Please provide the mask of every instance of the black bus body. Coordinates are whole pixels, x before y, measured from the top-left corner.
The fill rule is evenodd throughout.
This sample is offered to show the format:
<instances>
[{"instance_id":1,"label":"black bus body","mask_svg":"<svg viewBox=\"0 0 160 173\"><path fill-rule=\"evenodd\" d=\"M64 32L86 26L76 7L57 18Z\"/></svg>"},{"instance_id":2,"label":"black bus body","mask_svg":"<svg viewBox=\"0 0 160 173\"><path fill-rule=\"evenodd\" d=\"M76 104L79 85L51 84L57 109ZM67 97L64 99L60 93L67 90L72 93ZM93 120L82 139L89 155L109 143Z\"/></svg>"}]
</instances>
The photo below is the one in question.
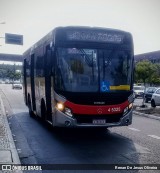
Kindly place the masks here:
<instances>
[{"instance_id":1,"label":"black bus body","mask_svg":"<svg viewBox=\"0 0 160 173\"><path fill-rule=\"evenodd\" d=\"M55 126L64 127L101 127L124 126L132 124L133 85L133 70L134 64L133 41L130 33L119 30L103 28L89 27L73 27L58 27L56 28L26 51L23 56L24 58L24 94L25 102L29 109L29 114L32 116L39 116L45 121Z\"/></svg>"}]
</instances>

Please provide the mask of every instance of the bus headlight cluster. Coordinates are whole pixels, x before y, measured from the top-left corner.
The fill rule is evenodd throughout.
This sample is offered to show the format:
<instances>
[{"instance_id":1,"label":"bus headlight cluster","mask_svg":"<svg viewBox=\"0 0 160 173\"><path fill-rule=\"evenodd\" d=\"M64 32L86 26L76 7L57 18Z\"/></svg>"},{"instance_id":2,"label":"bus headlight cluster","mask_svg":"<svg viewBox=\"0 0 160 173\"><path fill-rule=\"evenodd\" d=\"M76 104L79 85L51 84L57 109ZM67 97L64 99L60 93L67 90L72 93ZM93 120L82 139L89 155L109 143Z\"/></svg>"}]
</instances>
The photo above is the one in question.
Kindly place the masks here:
<instances>
[{"instance_id":1,"label":"bus headlight cluster","mask_svg":"<svg viewBox=\"0 0 160 173\"><path fill-rule=\"evenodd\" d=\"M67 108L65 108L64 111L65 114L71 117L73 116L71 109Z\"/></svg>"},{"instance_id":2,"label":"bus headlight cluster","mask_svg":"<svg viewBox=\"0 0 160 173\"><path fill-rule=\"evenodd\" d=\"M133 103L130 103L129 106L126 107L123 112L123 115L127 114L130 109L132 109L133 105Z\"/></svg>"},{"instance_id":3,"label":"bus headlight cluster","mask_svg":"<svg viewBox=\"0 0 160 173\"><path fill-rule=\"evenodd\" d=\"M58 110L62 112L71 117L73 116L71 109L70 109L66 107L65 107L63 103L57 102L56 107Z\"/></svg>"},{"instance_id":4,"label":"bus headlight cluster","mask_svg":"<svg viewBox=\"0 0 160 173\"><path fill-rule=\"evenodd\" d=\"M57 103L56 107L57 107L58 110L63 111L64 110L64 106L63 103Z\"/></svg>"}]
</instances>

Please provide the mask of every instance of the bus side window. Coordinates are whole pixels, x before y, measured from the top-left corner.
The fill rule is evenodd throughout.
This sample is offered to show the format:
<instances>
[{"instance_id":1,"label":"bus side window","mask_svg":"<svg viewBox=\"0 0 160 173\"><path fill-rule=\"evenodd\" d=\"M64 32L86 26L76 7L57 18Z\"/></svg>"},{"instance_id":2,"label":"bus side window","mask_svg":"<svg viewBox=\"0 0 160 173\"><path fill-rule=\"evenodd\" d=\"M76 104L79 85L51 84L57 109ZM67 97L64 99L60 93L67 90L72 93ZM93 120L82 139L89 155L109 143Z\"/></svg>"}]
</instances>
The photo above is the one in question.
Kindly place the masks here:
<instances>
[{"instance_id":1,"label":"bus side window","mask_svg":"<svg viewBox=\"0 0 160 173\"><path fill-rule=\"evenodd\" d=\"M35 67L36 71L36 77L43 77L44 75L43 65L44 57L37 56L36 59L36 69Z\"/></svg>"},{"instance_id":2,"label":"bus side window","mask_svg":"<svg viewBox=\"0 0 160 173\"><path fill-rule=\"evenodd\" d=\"M50 49L47 50L46 63L46 75L49 76L51 75L51 60L52 56L51 58L52 53Z\"/></svg>"},{"instance_id":3,"label":"bus side window","mask_svg":"<svg viewBox=\"0 0 160 173\"><path fill-rule=\"evenodd\" d=\"M55 66L56 62L55 55L55 49L56 48L52 47L51 52L51 75L54 76Z\"/></svg>"}]
</instances>

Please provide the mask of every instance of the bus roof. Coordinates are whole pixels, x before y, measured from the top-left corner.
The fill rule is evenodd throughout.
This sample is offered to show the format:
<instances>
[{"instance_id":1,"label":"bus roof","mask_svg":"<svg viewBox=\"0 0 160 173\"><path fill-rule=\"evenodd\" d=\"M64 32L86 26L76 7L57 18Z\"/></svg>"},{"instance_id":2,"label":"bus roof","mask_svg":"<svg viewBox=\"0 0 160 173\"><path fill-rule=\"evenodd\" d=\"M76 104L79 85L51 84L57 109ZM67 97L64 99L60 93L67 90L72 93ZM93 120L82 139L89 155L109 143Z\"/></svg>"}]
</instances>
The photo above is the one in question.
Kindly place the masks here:
<instances>
[{"instance_id":1,"label":"bus roof","mask_svg":"<svg viewBox=\"0 0 160 173\"><path fill-rule=\"evenodd\" d=\"M38 47L43 44L45 44L47 45L54 41L57 42L64 42L64 40L69 41L75 41L90 42L109 43L120 43L123 41L124 37L124 36L130 39L132 39L132 35L128 32L116 29L108 28L97 27L81 26L66 26L64 27L57 27L50 32L37 42L31 47L26 51L25 50L24 54L28 54L29 53L37 47Z\"/></svg>"}]
</instances>

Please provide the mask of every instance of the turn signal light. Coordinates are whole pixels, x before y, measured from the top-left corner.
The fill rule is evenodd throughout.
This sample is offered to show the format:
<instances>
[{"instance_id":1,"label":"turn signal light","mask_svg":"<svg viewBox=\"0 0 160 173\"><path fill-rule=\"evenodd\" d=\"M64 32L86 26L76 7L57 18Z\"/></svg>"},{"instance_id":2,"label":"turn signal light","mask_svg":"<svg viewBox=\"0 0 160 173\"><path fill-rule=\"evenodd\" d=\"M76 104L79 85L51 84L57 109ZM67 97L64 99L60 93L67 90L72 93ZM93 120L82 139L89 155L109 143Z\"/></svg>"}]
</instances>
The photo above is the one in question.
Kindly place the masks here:
<instances>
[{"instance_id":1,"label":"turn signal light","mask_svg":"<svg viewBox=\"0 0 160 173\"><path fill-rule=\"evenodd\" d=\"M128 106L130 110L133 106L133 103L130 103L132 104L128 104L130 105Z\"/></svg>"}]
</instances>

